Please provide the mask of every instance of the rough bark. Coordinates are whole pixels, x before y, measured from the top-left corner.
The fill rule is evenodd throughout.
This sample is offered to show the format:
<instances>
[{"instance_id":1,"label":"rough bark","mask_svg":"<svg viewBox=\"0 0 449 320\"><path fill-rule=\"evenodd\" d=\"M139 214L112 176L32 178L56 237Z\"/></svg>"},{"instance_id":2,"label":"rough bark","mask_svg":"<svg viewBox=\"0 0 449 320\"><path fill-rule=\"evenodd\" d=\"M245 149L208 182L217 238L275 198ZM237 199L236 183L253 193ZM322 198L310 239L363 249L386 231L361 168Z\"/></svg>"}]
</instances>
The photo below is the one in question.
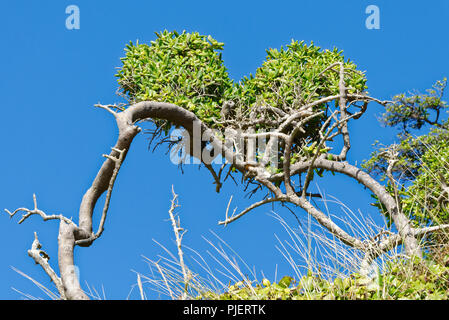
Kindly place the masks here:
<instances>
[{"instance_id":1,"label":"rough bark","mask_svg":"<svg viewBox=\"0 0 449 320\"><path fill-rule=\"evenodd\" d=\"M76 272L74 261L75 233L76 227L61 220L58 238L58 261L62 283L63 284L65 297L70 300L89 300L88 296L82 291Z\"/></svg>"}]
</instances>

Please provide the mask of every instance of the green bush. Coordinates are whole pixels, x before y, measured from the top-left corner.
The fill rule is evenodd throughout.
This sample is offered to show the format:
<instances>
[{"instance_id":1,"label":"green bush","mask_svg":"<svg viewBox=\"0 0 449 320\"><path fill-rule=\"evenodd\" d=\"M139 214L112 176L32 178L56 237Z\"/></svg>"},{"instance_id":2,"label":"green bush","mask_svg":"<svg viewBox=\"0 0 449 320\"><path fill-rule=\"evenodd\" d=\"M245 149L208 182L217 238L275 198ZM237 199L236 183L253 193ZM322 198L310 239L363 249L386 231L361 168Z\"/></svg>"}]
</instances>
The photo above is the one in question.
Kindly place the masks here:
<instances>
[{"instance_id":1,"label":"green bush","mask_svg":"<svg viewBox=\"0 0 449 320\"><path fill-rule=\"evenodd\" d=\"M293 41L285 48L267 50L267 56L261 67L257 69L254 76L245 77L238 83L231 80L224 65L221 54L224 45L211 37L194 33L164 31L156 34L157 38L149 44L130 43L126 47L126 56L121 59L123 66L117 71L118 82L121 90L131 103L147 100L169 102L194 112L198 118L211 127L217 128L221 119L220 111L224 101L233 101L243 118L257 105L265 104L289 112L308 102L312 102L320 98L338 94L338 86L339 78L337 73L329 70L323 73L326 68L337 62L343 62L348 71L345 80L350 92L361 92L366 89L366 79L363 73L356 70L356 65L349 61L344 62L344 55L338 49L324 50L312 44L308 45L303 42ZM317 119L314 124L309 124L314 131L323 119ZM323 109L326 105L316 106Z\"/></svg>"},{"instance_id":2,"label":"green bush","mask_svg":"<svg viewBox=\"0 0 449 320\"><path fill-rule=\"evenodd\" d=\"M448 197L447 190L444 190L444 186L449 179L449 141L445 139L439 141L426 151L421 158L421 165L418 170L418 174L412 183L407 189L403 191L403 209L413 220L417 225L440 224L449 223L449 214L447 206L448 202Z\"/></svg>"},{"instance_id":3,"label":"green bush","mask_svg":"<svg viewBox=\"0 0 449 320\"><path fill-rule=\"evenodd\" d=\"M136 43L131 43L126 46L126 56L121 59L123 65L116 75L121 89L129 99L131 103L147 100L169 102L192 111L207 124L213 124L213 119L219 117L220 108L226 96L229 96L232 89L232 81L230 80L219 51L223 49L223 43L218 42L210 36L203 36L196 33L181 33L164 31L156 34L158 38L149 45Z\"/></svg>"},{"instance_id":4,"label":"green bush","mask_svg":"<svg viewBox=\"0 0 449 320\"><path fill-rule=\"evenodd\" d=\"M406 260L397 260L386 263L382 273L378 272L377 276L371 279L357 274L353 274L345 278L338 277L333 280L323 279L320 274L314 274L310 272L297 282L292 278L287 276L282 278L278 283L271 283L265 278L260 284L248 285L249 281L241 281L230 286L226 292L221 294L207 292L196 298L200 299L245 300L257 299L266 300L278 299L283 300L352 300L356 299L373 300L399 300L403 299L422 300L445 300L449 298L449 267L427 260L416 259L412 261Z\"/></svg>"}]
</instances>

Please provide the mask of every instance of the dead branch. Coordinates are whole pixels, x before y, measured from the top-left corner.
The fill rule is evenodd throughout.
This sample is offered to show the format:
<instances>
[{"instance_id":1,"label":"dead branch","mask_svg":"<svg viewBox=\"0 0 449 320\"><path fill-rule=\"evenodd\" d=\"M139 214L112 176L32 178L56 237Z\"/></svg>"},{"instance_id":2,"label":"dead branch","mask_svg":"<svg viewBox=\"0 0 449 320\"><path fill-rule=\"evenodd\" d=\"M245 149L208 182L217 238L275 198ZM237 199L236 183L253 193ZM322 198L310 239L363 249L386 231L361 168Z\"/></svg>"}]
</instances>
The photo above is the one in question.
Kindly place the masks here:
<instances>
[{"instance_id":1,"label":"dead branch","mask_svg":"<svg viewBox=\"0 0 449 320\"><path fill-rule=\"evenodd\" d=\"M23 211L24 213L18 223L20 224L33 215L38 215L44 220L42 221L55 220L63 220L67 222L68 223L74 223L69 219L67 218L62 215L48 215L43 211L39 209L38 209L36 196L37 195L33 194L34 209L22 208L18 208L12 212L11 212L7 209L3 209L9 214L10 218L14 217L16 213Z\"/></svg>"},{"instance_id":2,"label":"dead branch","mask_svg":"<svg viewBox=\"0 0 449 320\"><path fill-rule=\"evenodd\" d=\"M42 246L39 241L35 231L34 236L35 238L33 242L30 250L28 250L28 254L35 262L35 263L40 265L50 278L55 285L60 295L61 299L65 300L66 298L63 285L61 280L54 271L49 264L48 261L50 258L45 251L41 250Z\"/></svg>"},{"instance_id":3,"label":"dead branch","mask_svg":"<svg viewBox=\"0 0 449 320\"><path fill-rule=\"evenodd\" d=\"M187 299L188 289L188 284L190 279L190 275L188 269L185 264L184 259L184 254L182 248L182 243L183 237L187 231L182 228L180 222L179 216L175 219L174 211L179 205L177 200L178 196L174 191L173 186L172 187L172 193L173 197L171 201L171 205L169 210L169 214L172 225L173 231L175 235L176 244L178 252L179 262L183 276L184 284L184 290L181 299L183 300Z\"/></svg>"},{"instance_id":4,"label":"dead branch","mask_svg":"<svg viewBox=\"0 0 449 320\"><path fill-rule=\"evenodd\" d=\"M268 198L253 204L241 212L239 214L235 215L234 214L229 217L228 216L228 209L226 212L226 217L224 221L219 221L218 224L227 226L226 225L240 218L247 213L256 208L265 204L275 202L280 202L285 201L286 198ZM229 202L228 207L229 209L229 206L230 202Z\"/></svg>"}]
</instances>

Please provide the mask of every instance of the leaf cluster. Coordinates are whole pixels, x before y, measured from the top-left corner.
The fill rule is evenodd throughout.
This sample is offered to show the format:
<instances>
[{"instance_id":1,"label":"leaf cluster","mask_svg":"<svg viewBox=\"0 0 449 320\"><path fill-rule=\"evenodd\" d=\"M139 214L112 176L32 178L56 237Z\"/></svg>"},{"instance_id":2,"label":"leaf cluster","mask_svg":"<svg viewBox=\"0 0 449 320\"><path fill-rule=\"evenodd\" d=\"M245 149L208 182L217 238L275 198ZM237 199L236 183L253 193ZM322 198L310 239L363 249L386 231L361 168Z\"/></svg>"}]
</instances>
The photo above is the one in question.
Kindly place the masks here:
<instances>
[{"instance_id":1,"label":"leaf cluster","mask_svg":"<svg viewBox=\"0 0 449 320\"><path fill-rule=\"evenodd\" d=\"M268 105L288 113L298 109L302 106L322 98L339 94L339 74L334 70L323 71L328 67L340 61L348 71L346 82L349 93L357 93L366 90L366 79L363 73L358 71L356 65L349 60L345 62L343 52L335 48L331 50L323 50L312 43L308 45L303 41L292 40L290 44L279 49L268 48L266 59L256 71L255 75L245 76L236 87L236 96L244 112L249 112L256 107L262 105ZM306 124L309 138L321 126L326 114ZM313 111L327 111L327 104L315 106Z\"/></svg>"},{"instance_id":2,"label":"leaf cluster","mask_svg":"<svg viewBox=\"0 0 449 320\"><path fill-rule=\"evenodd\" d=\"M219 118L220 108L226 96L229 96L232 89L232 82L223 63L220 51L224 44L217 41L209 36L204 36L197 33L185 33L169 32L165 31L156 34L157 38L148 45L130 42L125 48L126 56L121 58L122 64L116 75L121 90L131 103L149 100L153 101L170 102L193 112L204 122L210 125L214 124L214 119Z\"/></svg>"},{"instance_id":3,"label":"leaf cluster","mask_svg":"<svg viewBox=\"0 0 449 320\"><path fill-rule=\"evenodd\" d=\"M446 119L441 119L448 106L446 102L442 100L445 88L448 80L445 78L434 84L432 89L428 89L426 94L416 93L409 95L403 93L395 96L392 103L388 104L380 120L383 125L387 126L396 127L400 130L398 134L398 142L395 147L397 152L397 162L392 171L396 178L403 177L401 178L414 179L418 174L418 169L421 165L421 158L430 146L437 146L442 140L446 140L449 136L447 129L448 124ZM384 156L386 150L392 146L384 146L377 141L374 144L376 150L372 153L370 158L362 165L368 172L372 172L378 174L384 179L388 161ZM431 130L425 134L415 135L426 125L431 125Z\"/></svg>"},{"instance_id":4,"label":"leaf cluster","mask_svg":"<svg viewBox=\"0 0 449 320\"><path fill-rule=\"evenodd\" d=\"M357 70L355 64L350 61L345 61L343 54L338 49L324 50L313 44L308 45L301 41L293 41L285 48L267 50L266 59L253 75L245 76L240 82L235 82L230 79L221 54L223 44L209 36L184 31L181 33L164 31L156 34L157 38L149 44L130 43L126 47L126 55L121 59L122 65L116 75L121 91L131 103L147 100L169 102L194 112L200 120L213 128L222 128L226 126L221 111L223 103L233 101L232 119L237 120L241 123L257 120L261 116L257 108L261 106L268 106L280 110L277 114L273 114L272 121L279 117L279 112L289 114L303 105L323 97L338 94L338 73L334 70L324 70L333 64L343 62L347 71L345 80L349 92L361 92L366 89L366 79L363 73ZM324 120L325 116L309 122L306 136L313 136ZM267 131L276 127L278 123L266 121L254 125L256 132L260 129ZM317 109L326 109L326 105L319 105Z\"/></svg>"},{"instance_id":5,"label":"leaf cluster","mask_svg":"<svg viewBox=\"0 0 449 320\"><path fill-rule=\"evenodd\" d=\"M388 126L400 126L404 133L408 133L412 129L421 129L425 124L438 125L438 123L441 113L447 109L448 105L442 98L447 84L447 79L445 78L436 82L431 89L426 90L426 94L415 93L411 95L401 94L394 96L393 102L387 105L386 110L383 116L382 121ZM434 116L434 120L430 118Z\"/></svg>"},{"instance_id":6,"label":"leaf cluster","mask_svg":"<svg viewBox=\"0 0 449 320\"><path fill-rule=\"evenodd\" d=\"M417 300L425 299L430 300L449 299L449 267L429 260L416 259L414 260L396 260L387 262L382 273L378 271L377 276L373 278L368 278L355 273L347 277L337 277L332 280L324 279L321 275L310 272L302 277L297 283L292 277L285 276L277 283L271 283L266 278L262 282L250 287L247 282L242 281L229 286L228 290L222 294L210 292L196 298L199 299L236 300L249 300L253 299L268 300L358 300L362 299L371 300L377 300L381 299L390 300L410 299Z\"/></svg>"},{"instance_id":7,"label":"leaf cluster","mask_svg":"<svg viewBox=\"0 0 449 320\"><path fill-rule=\"evenodd\" d=\"M403 211L409 215L417 225L427 225L435 223L440 224L449 222L449 214L447 206L449 197L445 188L449 179L449 140L442 139L428 148L421 158L421 166L417 169L418 173L410 186L402 191L403 197Z\"/></svg>"}]
</instances>

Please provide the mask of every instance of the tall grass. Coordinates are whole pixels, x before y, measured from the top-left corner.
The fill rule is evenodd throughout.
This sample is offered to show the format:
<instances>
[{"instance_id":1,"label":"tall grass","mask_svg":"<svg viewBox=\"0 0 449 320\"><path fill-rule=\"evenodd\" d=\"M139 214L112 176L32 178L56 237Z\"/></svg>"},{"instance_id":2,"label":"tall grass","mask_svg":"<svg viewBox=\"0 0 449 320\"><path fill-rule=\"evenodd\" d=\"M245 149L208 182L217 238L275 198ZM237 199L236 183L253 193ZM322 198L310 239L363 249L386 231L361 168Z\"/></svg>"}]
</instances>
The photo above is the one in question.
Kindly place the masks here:
<instances>
[{"instance_id":1,"label":"tall grass","mask_svg":"<svg viewBox=\"0 0 449 320\"><path fill-rule=\"evenodd\" d=\"M192 299L196 298L217 299L222 293L231 291L237 287L245 287L252 292L251 299L264 298L258 294L257 286L264 286L265 274L260 281L254 268L247 265L244 260L217 235L213 234L216 242L205 239L213 250L207 252L207 258L188 246L181 246L190 253L194 265L188 266L190 280L186 283L182 281L178 257L165 247L158 243L166 254L158 257L157 261L145 258L152 273L145 275L139 274L146 288L158 292L161 297ZM283 227L284 233L283 237L275 235L277 242L275 246L291 269L291 274L298 282L313 274L311 286L302 287L302 295L306 298L317 298L316 293L320 291L320 280L315 284L313 279L324 279L330 283L338 279L348 279L359 272L363 256L362 252L344 244L309 216L298 221L300 226L294 227L285 221L280 214L271 210L270 216ZM415 263L409 263L409 258L402 254L402 247L398 246L388 252L384 253L372 262L368 276L360 282L377 289L377 299L395 299L399 290L411 290L409 285L417 277L421 279L424 274L429 277L436 276L437 281L448 282L449 275L430 264L422 263L418 269ZM375 223L371 217L360 212L354 212L346 205L334 197L327 197L318 189L321 194L320 205L325 213L349 233L362 240L371 240L398 232L391 228L385 219L380 223ZM427 195L423 199L411 194L413 205L410 209L419 208L426 210L437 225L439 221L432 216L428 203L437 190L423 186ZM448 231L442 230L441 234L446 240L439 243L428 242L426 238L421 240L420 244L425 254L433 251L435 259L435 250L449 253L447 242ZM429 152L433 152L441 167L449 168L447 156L433 146L427 145ZM423 165L421 170L435 179L440 179L439 175ZM405 185L395 181L399 189L405 189L414 181L406 181ZM331 213L330 206L341 208L339 215ZM212 269L207 262L208 258L220 267ZM445 263L449 265L449 257ZM413 212L403 212L409 215Z\"/></svg>"},{"instance_id":2,"label":"tall grass","mask_svg":"<svg viewBox=\"0 0 449 320\"><path fill-rule=\"evenodd\" d=\"M232 293L235 298L248 299L266 299L265 293L257 288L266 287L278 280L276 272L270 282L263 272L257 272L255 267L249 266L242 257L215 233L211 232L213 240L203 237L210 247L204 254L182 243L175 254L160 242L154 241L162 249L162 253L155 258L143 257L149 268L149 272L143 273L135 271L137 280L131 287L128 297L137 289L140 299L147 299L156 296L163 299L221 299L224 293ZM359 272L363 257L363 253L344 244L309 216L298 219L298 226L292 226L278 212L270 211L269 215L283 227L284 235L275 235L277 243L273 244L283 257L297 284L306 279L309 284L301 286L301 298L315 299L320 297L319 293L329 289L323 288L323 279L330 284L348 280ZM402 255L402 247L399 246L373 260L368 277L358 282L377 290L376 299L394 299L401 290L411 290L409 284L421 277L433 279L449 286L449 273L444 272L430 264L420 264L417 274L416 265L408 263L408 258ZM325 195L318 189L321 195L320 206L325 213L350 234L362 240L383 236L396 232L389 227L387 222L377 223L368 215L353 211L346 205L334 197ZM446 262L444 253L449 253L447 242L448 232L443 230L439 236L446 239L438 243L420 242L425 253L433 252L433 258L438 257L439 251L443 260L437 262L449 265L449 255ZM427 199L432 197L437 190L423 186L428 196L423 199L411 194L414 206L427 210L432 215ZM59 295L19 270L12 268L17 272L31 281L50 299L58 299ZM444 168L449 168L448 159L436 147L428 145L428 149L435 154L436 161ZM86 283L87 293L92 299L107 299L104 290L100 293ZM181 228L179 214L170 216L174 229ZM43 299L23 292L12 288L26 299ZM361 298L355 294L340 292L338 296L346 298ZM423 165L423 171L436 179L441 178ZM339 214L335 214L331 206L340 208ZM327 294L326 298L337 297L337 294ZM246 288L245 295L240 295L243 291L238 288ZM185 256L185 261L180 254L179 248ZM405 186L396 181L400 188Z\"/></svg>"},{"instance_id":3,"label":"tall grass","mask_svg":"<svg viewBox=\"0 0 449 320\"><path fill-rule=\"evenodd\" d=\"M213 240L202 237L209 245L212 250L207 250L205 255L184 244L182 248L189 258L189 265L183 267L188 270L189 280L185 283L179 257L171 252L167 247L155 241L162 249L163 253L154 259L143 257L150 270L147 274L135 272L139 280L137 284L133 285L132 290L138 288L141 292L140 297L148 297L142 293L143 288L153 291L161 299L219 299L223 293L232 291L238 295L238 288L246 288L252 299L264 299L264 295L259 293L256 287L263 287L267 279L269 283L277 281L275 273L274 278L270 280L263 274L258 277L255 267L251 267L222 239L216 234L212 232ZM290 266L292 277L298 282L307 275L311 274L327 281L332 281L337 278L344 279L359 271L363 253L344 244L333 236L330 232L308 216L299 221L298 227L293 227L275 211L271 211L269 215L284 228L284 236L274 235L278 242L274 245L284 258L284 262ZM387 234L392 231L387 228L385 220L383 227L376 224L370 217L359 212L355 213L347 206L337 199L333 197L326 198L322 195L321 201L328 215L355 236L361 239L370 239L380 234ZM376 259L373 263L367 282L375 282L379 273L391 262L400 258L400 246ZM331 204L341 207L342 215L331 214L329 208ZM305 298L312 297L305 289L303 293ZM318 288L309 288L315 292Z\"/></svg>"}]
</instances>

